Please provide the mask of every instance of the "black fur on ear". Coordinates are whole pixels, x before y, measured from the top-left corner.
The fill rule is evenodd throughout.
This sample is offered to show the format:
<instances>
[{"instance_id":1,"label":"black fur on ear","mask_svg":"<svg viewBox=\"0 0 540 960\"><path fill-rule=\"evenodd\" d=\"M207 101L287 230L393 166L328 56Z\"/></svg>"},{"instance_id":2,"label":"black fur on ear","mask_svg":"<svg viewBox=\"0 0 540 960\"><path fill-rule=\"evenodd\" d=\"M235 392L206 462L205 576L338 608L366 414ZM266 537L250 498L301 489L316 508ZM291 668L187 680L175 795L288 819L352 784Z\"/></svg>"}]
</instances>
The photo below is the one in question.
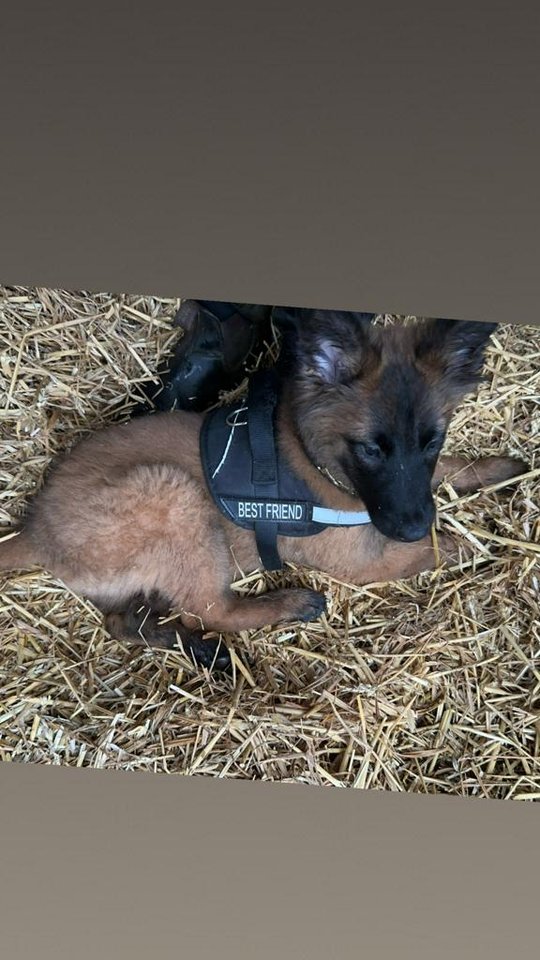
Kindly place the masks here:
<instances>
[{"instance_id":1,"label":"black fur on ear","mask_svg":"<svg viewBox=\"0 0 540 960\"><path fill-rule=\"evenodd\" d=\"M300 308L280 309L276 319L283 332L282 368L317 381L322 384L333 385L346 382L360 367L364 350L368 344L371 324L376 315L349 311L315 310Z\"/></svg>"},{"instance_id":2,"label":"black fur on ear","mask_svg":"<svg viewBox=\"0 0 540 960\"><path fill-rule=\"evenodd\" d=\"M416 348L416 357L420 362L425 361L431 364L435 364L443 369L445 374L459 384L474 384L481 380L482 367L485 359L485 353L491 336L499 324L480 321L465 321L445 319L432 319L418 325Z\"/></svg>"}]
</instances>

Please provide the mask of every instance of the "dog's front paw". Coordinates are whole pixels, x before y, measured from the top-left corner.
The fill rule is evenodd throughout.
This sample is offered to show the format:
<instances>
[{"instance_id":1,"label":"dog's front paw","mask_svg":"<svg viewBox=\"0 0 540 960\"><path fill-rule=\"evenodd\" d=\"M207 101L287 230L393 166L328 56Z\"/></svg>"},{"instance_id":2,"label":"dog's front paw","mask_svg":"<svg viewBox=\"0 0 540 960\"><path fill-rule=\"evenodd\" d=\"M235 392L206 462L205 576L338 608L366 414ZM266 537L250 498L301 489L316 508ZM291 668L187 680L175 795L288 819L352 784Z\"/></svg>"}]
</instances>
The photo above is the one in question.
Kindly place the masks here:
<instances>
[{"instance_id":1,"label":"dog's front paw","mask_svg":"<svg viewBox=\"0 0 540 960\"><path fill-rule=\"evenodd\" d=\"M482 484L485 487L505 482L517 478L530 470L529 465L520 459L504 456L483 457L478 462L480 469Z\"/></svg>"},{"instance_id":2,"label":"dog's front paw","mask_svg":"<svg viewBox=\"0 0 540 960\"><path fill-rule=\"evenodd\" d=\"M306 589L297 591L298 597L300 601L298 608L298 620L302 622L308 622L317 620L325 614L327 610L327 601L326 597L322 592Z\"/></svg>"}]
</instances>

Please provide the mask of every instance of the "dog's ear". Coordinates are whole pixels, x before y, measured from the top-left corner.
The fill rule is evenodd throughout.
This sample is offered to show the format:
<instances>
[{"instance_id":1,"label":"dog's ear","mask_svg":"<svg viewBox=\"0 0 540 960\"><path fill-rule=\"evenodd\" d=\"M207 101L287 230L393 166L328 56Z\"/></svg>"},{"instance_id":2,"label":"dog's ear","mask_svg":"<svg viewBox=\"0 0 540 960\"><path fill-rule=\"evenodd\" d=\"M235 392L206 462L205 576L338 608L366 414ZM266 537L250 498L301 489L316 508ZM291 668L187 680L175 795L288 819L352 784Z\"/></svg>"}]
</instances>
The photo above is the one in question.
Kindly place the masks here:
<instances>
[{"instance_id":1,"label":"dog's ear","mask_svg":"<svg viewBox=\"0 0 540 960\"><path fill-rule=\"evenodd\" d=\"M442 319L437 319L418 324L415 349L417 360L436 368L447 377L462 386L473 385L481 379L481 373L489 340L498 325L481 321L465 321Z\"/></svg>"},{"instance_id":2,"label":"dog's ear","mask_svg":"<svg viewBox=\"0 0 540 960\"><path fill-rule=\"evenodd\" d=\"M334 385L345 382L359 372L369 350L376 349L370 338L371 325L375 315L355 312L324 310L299 310L291 317L292 325L286 328L287 346L294 356L296 369L300 375L326 385Z\"/></svg>"}]
</instances>

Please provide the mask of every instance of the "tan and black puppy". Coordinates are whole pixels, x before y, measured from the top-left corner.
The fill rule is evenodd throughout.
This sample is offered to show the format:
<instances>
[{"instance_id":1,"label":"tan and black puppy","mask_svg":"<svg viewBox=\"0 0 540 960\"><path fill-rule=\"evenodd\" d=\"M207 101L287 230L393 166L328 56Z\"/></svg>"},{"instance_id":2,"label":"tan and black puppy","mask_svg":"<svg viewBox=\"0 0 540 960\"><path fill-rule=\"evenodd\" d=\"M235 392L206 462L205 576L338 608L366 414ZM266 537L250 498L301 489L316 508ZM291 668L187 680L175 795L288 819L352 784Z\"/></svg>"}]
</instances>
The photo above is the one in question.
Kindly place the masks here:
<instances>
[{"instance_id":1,"label":"tan and black puppy","mask_svg":"<svg viewBox=\"0 0 540 960\"><path fill-rule=\"evenodd\" d=\"M478 383L492 324L441 320L386 327L374 324L364 315L323 312L310 313L310 322L293 327L285 336L283 376L277 414L277 439L285 457L322 505L341 510L367 509L372 523L365 526L327 529L314 537L278 539L281 558L356 584L406 577L433 568L435 561L431 532L435 512L432 489L447 476L461 494L521 474L525 465L509 458L483 458L472 464L439 456L454 408ZM115 637L170 648L179 639L198 662L226 666L227 654L215 641L203 639L204 631L231 632L320 617L325 608L324 595L308 589L281 589L254 597L240 597L230 588L239 567L247 573L260 565L254 535L228 521L217 509L206 487L198 449L202 415L172 411L108 428L81 442L52 469L42 491L33 499L21 533L0 543L0 570L42 566L107 614L107 627ZM455 560L459 550L448 537L438 538L442 559ZM160 622L171 608L178 614L174 621Z\"/></svg>"}]
</instances>

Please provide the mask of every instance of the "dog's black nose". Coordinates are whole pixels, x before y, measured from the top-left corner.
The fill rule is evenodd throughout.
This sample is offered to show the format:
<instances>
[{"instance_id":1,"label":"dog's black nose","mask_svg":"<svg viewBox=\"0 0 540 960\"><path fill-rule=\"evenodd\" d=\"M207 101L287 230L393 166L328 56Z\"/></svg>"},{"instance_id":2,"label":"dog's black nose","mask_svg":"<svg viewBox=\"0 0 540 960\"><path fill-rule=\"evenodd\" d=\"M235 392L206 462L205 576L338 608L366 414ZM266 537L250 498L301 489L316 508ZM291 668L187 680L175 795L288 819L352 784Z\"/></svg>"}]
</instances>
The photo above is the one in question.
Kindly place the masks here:
<instances>
[{"instance_id":1,"label":"dog's black nose","mask_svg":"<svg viewBox=\"0 0 540 960\"><path fill-rule=\"evenodd\" d=\"M433 504L426 504L424 509L421 508L401 516L396 526L396 534L399 539L404 542L416 542L428 536L435 518L435 509Z\"/></svg>"},{"instance_id":2,"label":"dog's black nose","mask_svg":"<svg viewBox=\"0 0 540 960\"><path fill-rule=\"evenodd\" d=\"M420 541L430 534L432 523L432 519L427 517L420 519L403 521L398 522L389 520L385 518L379 517L373 520L375 526L383 535L392 540L400 542L409 543Z\"/></svg>"},{"instance_id":3,"label":"dog's black nose","mask_svg":"<svg viewBox=\"0 0 540 960\"><path fill-rule=\"evenodd\" d=\"M371 514L374 525L383 535L392 540L400 542L417 542L429 536L436 514L434 502L425 501L420 504L415 503L412 508L404 509L401 503L397 509L393 504L385 509L380 507L372 510Z\"/></svg>"},{"instance_id":4,"label":"dog's black nose","mask_svg":"<svg viewBox=\"0 0 540 960\"><path fill-rule=\"evenodd\" d=\"M407 542L415 542L423 539L430 534L431 527L431 522L422 521L418 521L401 525L398 529L397 534L400 541Z\"/></svg>"}]
</instances>

